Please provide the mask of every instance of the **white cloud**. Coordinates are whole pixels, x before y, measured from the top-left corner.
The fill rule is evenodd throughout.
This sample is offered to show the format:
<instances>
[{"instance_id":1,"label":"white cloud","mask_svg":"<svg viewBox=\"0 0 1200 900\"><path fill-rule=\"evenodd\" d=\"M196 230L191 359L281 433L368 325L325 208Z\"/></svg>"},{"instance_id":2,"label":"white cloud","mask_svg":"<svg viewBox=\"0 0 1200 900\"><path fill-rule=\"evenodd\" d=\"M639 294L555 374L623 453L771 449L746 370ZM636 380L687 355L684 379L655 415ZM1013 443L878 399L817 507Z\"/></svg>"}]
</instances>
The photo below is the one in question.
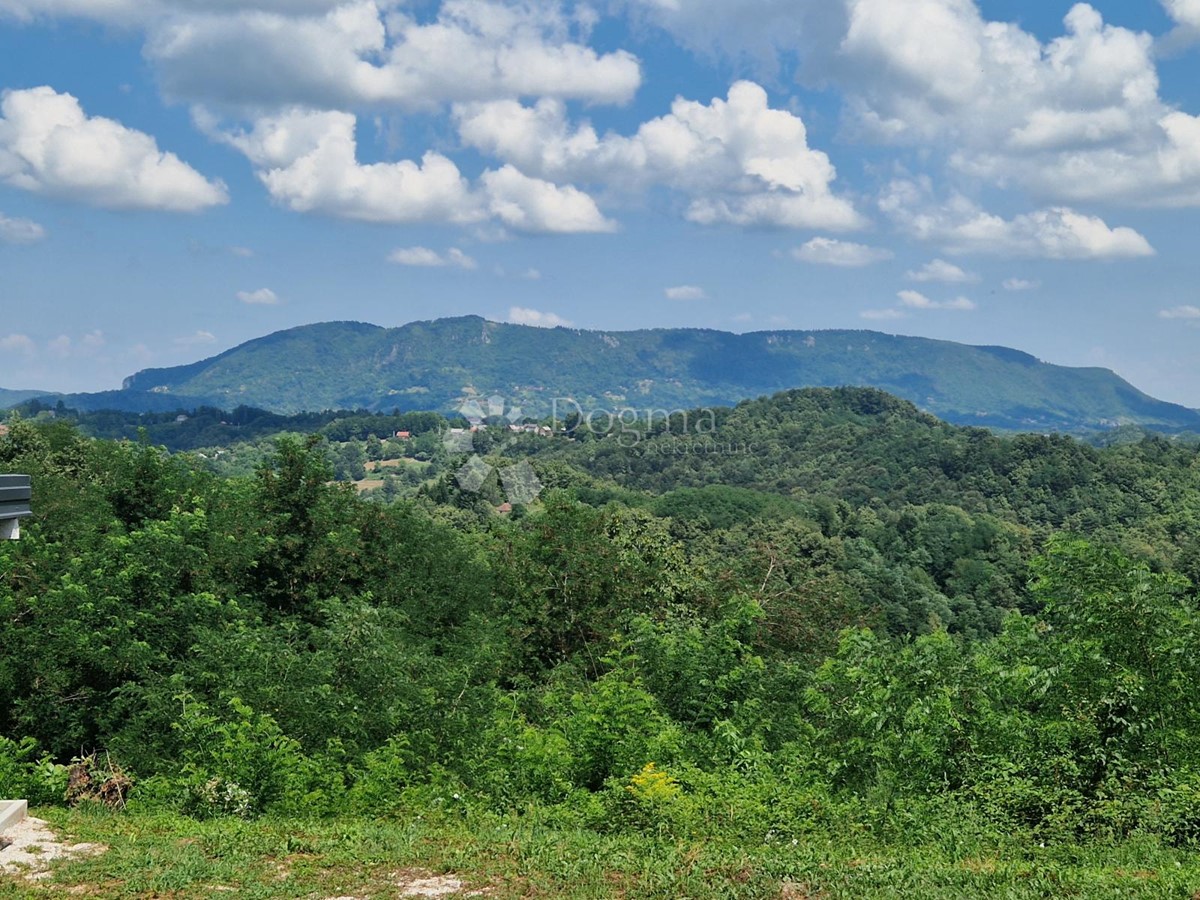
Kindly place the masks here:
<instances>
[{"instance_id":1,"label":"white cloud","mask_svg":"<svg viewBox=\"0 0 1200 900\"><path fill-rule=\"evenodd\" d=\"M530 267L520 274L520 277L525 280L534 281L541 280L542 276L541 271L534 267Z\"/></svg>"},{"instance_id":2,"label":"white cloud","mask_svg":"<svg viewBox=\"0 0 1200 900\"><path fill-rule=\"evenodd\" d=\"M0 180L17 188L109 208L192 212L229 202L224 183L208 180L173 154L160 151L153 137L104 117L87 117L76 98L46 86L25 90L4 92L0 97Z\"/></svg>"},{"instance_id":3,"label":"white cloud","mask_svg":"<svg viewBox=\"0 0 1200 900\"><path fill-rule=\"evenodd\" d=\"M1033 290L1040 287L1040 281L1013 277L1005 280L1002 284L1003 288L1008 291L1022 291Z\"/></svg>"},{"instance_id":4,"label":"white cloud","mask_svg":"<svg viewBox=\"0 0 1200 900\"><path fill-rule=\"evenodd\" d=\"M254 255L254 251L249 248L238 246L230 246L228 249L231 255L241 258L252 258Z\"/></svg>"},{"instance_id":5,"label":"white cloud","mask_svg":"<svg viewBox=\"0 0 1200 900\"><path fill-rule=\"evenodd\" d=\"M693 285L682 285L665 288L664 295L667 299L681 301L692 301L708 299L707 293L702 287Z\"/></svg>"},{"instance_id":6,"label":"white cloud","mask_svg":"<svg viewBox=\"0 0 1200 900\"><path fill-rule=\"evenodd\" d=\"M1069 6L1060 35L1046 42L1017 24L986 19L975 0L625 0L687 43L724 51L741 63L745 54L798 56L801 79L816 88L834 87L844 96L851 133L882 143L934 148L956 170L1002 187L1030 188L1047 206L1101 201L1140 205L1200 205L1200 122L1161 99L1152 36L1110 24L1087 2ZM1176 43L1200 38L1200 0L1161 0L1179 27Z\"/></svg>"},{"instance_id":7,"label":"white cloud","mask_svg":"<svg viewBox=\"0 0 1200 900\"><path fill-rule=\"evenodd\" d=\"M1087 259L1144 257L1154 255L1154 250L1142 235L1128 227L1111 228L1098 217L1085 215L1064 207L1056 207L1018 216L1010 220L982 213L973 219L958 226L948 237L948 246L959 252L993 252L1016 256L1042 257L1052 259Z\"/></svg>"},{"instance_id":8,"label":"white cloud","mask_svg":"<svg viewBox=\"0 0 1200 900\"><path fill-rule=\"evenodd\" d=\"M902 305L909 308L927 310L941 310L970 311L977 308L975 303L967 298L961 296L947 301L941 301L933 300L919 292L911 290L903 290L897 293Z\"/></svg>"},{"instance_id":9,"label":"white cloud","mask_svg":"<svg viewBox=\"0 0 1200 900\"><path fill-rule=\"evenodd\" d=\"M917 270L906 272L906 278L919 282L968 283L979 282L978 276L972 273L967 272L958 266L940 259L934 259Z\"/></svg>"},{"instance_id":10,"label":"white cloud","mask_svg":"<svg viewBox=\"0 0 1200 900\"><path fill-rule=\"evenodd\" d=\"M341 5L315 16L256 9L174 15L153 25L145 53L156 66L167 94L188 100L247 106L302 105L328 107L387 105L409 109L434 108L445 102L495 99L514 96L547 96L620 104L631 98L641 83L640 63L624 50L603 54L571 38L572 24L557 3L534 0L513 4L475 0L446 0L432 21L421 22L392 4L362 0Z\"/></svg>"},{"instance_id":11,"label":"white cloud","mask_svg":"<svg viewBox=\"0 0 1200 900\"><path fill-rule=\"evenodd\" d=\"M33 340L25 334L17 333L13 333L4 336L0 336L0 351L7 353L19 353L25 356L33 356L36 352L36 346Z\"/></svg>"},{"instance_id":12,"label":"white cloud","mask_svg":"<svg viewBox=\"0 0 1200 900\"><path fill-rule=\"evenodd\" d=\"M200 346L215 343L216 339L215 335L208 331L203 330L199 330L190 335L179 337L174 339L173 343L179 346Z\"/></svg>"},{"instance_id":13,"label":"white cloud","mask_svg":"<svg viewBox=\"0 0 1200 900\"><path fill-rule=\"evenodd\" d=\"M512 100L458 106L455 111L462 139L468 145L499 158L537 177L585 183L600 182L613 189L631 192L659 184L682 192L692 198L684 216L700 224L821 228L844 230L861 227L865 222L849 201L832 194L831 185L837 173L826 154L808 147L805 123L789 111L770 108L765 90L755 83L741 80L730 88L727 99L715 98L707 105L677 97L669 114L642 124L632 138L612 133L600 137L589 122L573 127L568 123L565 105L546 98L529 107Z\"/></svg>"},{"instance_id":14,"label":"white cloud","mask_svg":"<svg viewBox=\"0 0 1200 900\"><path fill-rule=\"evenodd\" d=\"M270 289L266 287L251 291L238 291L236 294L237 299L243 303L251 305L278 305L281 301L277 294Z\"/></svg>"},{"instance_id":15,"label":"white cloud","mask_svg":"<svg viewBox=\"0 0 1200 900\"><path fill-rule=\"evenodd\" d=\"M879 201L879 208L914 239L936 243L949 253L974 253L1019 257L1075 260L1154 256L1154 250L1142 235L1128 227L1111 228L1100 218L1083 214L1067 207L1054 207L1021 214L1009 220L986 212L964 196L956 195L940 204L933 200L930 179L896 180L886 188Z\"/></svg>"},{"instance_id":16,"label":"white cloud","mask_svg":"<svg viewBox=\"0 0 1200 900\"><path fill-rule=\"evenodd\" d=\"M839 74L863 132L885 143L947 143L949 164L959 171L997 185L1025 187L1056 203L1101 201L1163 206L1200 205L1200 118L1171 109L1158 95L1159 82L1151 36L1104 23L1101 14L1085 3L1076 3L1064 17L1065 34L1045 44L1016 25L984 20L974 0L913 0L903 5L886 0L843 0L850 11L849 27L837 51L843 62ZM1196 0L1172 0L1171 7L1183 23L1195 12Z\"/></svg>"},{"instance_id":17,"label":"white cloud","mask_svg":"<svg viewBox=\"0 0 1200 900\"><path fill-rule=\"evenodd\" d=\"M516 231L552 233L607 232L616 231L616 223L604 217L591 196L570 185L561 186L541 179L529 177L509 164L498 170L485 172L481 178L489 212L506 226Z\"/></svg>"},{"instance_id":18,"label":"white cloud","mask_svg":"<svg viewBox=\"0 0 1200 900\"><path fill-rule=\"evenodd\" d=\"M297 212L312 212L381 223L403 223L441 221L465 223L479 221L484 212L455 164L440 153L428 152L419 164L409 160L362 165L356 160L355 115L341 112L313 112L296 109L257 120L251 131L223 134L203 120L204 128L242 151L255 164L258 176L274 200Z\"/></svg>"},{"instance_id":19,"label":"white cloud","mask_svg":"<svg viewBox=\"0 0 1200 900\"><path fill-rule=\"evenodd\" d=\"M867 320L886 321L907 318L907 314L903 310L892 308L879 309L865 310L859 313L859 317Z\"/></svg>"},{"instance_id":20,"label":"white cloud","mask_svg":"<svg viewBox=\"0 0 1200 900\"><path fill-rule=\"evenodd\" d=\"M887 249L822 237L817 237L810 240L803 245L790 251L793 258L804 262L845 267L863 267L893 258L894 254Z\"/></svg>"},{"instance_id":21,"label":"white cloud","mask_svg":"<svg viewBox=\"0 0 1200 900\"><path fill-rule=\"evenodd\" d=\"M1160 0L1170 16L1177 24L1176 28L1158 41L1158 49L1161 55L1169 55L1187 49L1200 40L1200 0Z\"/></svg>"},{"instance_id":22,"label":"white cloud","mask_svg":"<svg viewBox=\"0 0 1200 900\"><path fill-rule=\"evenodd\" d=\"M48 341L46 347L52 354L61 358L94 356L95 352L106 345L107 341L102 331L95 330L84 335L76 342L68 335L62 334Z\"/></svg>"},{"instance_id":23,"label":"white cloud","mask_svg":"<svg viewBox=\"0 0 1200 900\"><path fill-rule=\"evenodd\" d=\"M1182 319L1187 320L1200 319L1200 307L1192 305L1184 305L1162 310L1158 314L1160 318L1168 319Z\"/></svg>"},{"instance_id":24,"label":"white cloud","mask_svg":"<svg viewBox=\"0 0 1200 900\"><path fill-rule=\"evenodd\" d=\"M272 198L295 212L310 212L379 223L423 223L477 224L491 218L514 230L528 232L603 232L615 230L616 224L603 216L591 196L576 188L530 177L510 166L484 172L476 190L448 157L433 151L427 152L419 163L409 160L363 164L357 161L356 118L351 113L293 110L259 119L249 131L223 132L204 114L197 119L208 132L238 148L251 160Z\"/></svg>"},{"instance_id":25,"label":"white cloud","mask_svg":"<svg viewBox=\"0 0 1200 900\"><path fill-rule=\"evenodd\" d=\"M26 244L38 242L46 237L46 231L39 223L23 218L9 218L0 212L0 242L19 244Z\"/></svg>"},{"instance_id":26,"label":"white cloud","mask_svg":"<svg viewBox=\"0 0 1200 900\"><path fill-rule=\"evenodd\" d=\"M388 261L401 265L420 267L455 267L465 269L475 269L477 265L476 261L458 248L449 248L444 255L425 247L417 246L408 248L398 248L388 255Z\"/></svg>"},{"instance_id":27,"label":"white cloud","mask_svg":"<svg viewBox=\"0 0 1200 900\"><path fill-rule=\"evenodd\" d=\"M897 293L903 305L913 308L925 309L934 307L935 303L921 293L914 291L907 290Z\"/></svg>"},{"instance_id":28,"label":"white cloud","mask_svg":"<svg viewBox=\"0 0 1200 900\"><path fill-rule=\"evenodd\" d=\"M140 3L136 0L0 0L0 19L7 17L15 19L19 22L29 22L36 19L69 18L84 18L121 23L133 22L139 19L139 6L144 13L157 7L152 3Z\"/></svg>"},{"instance_id":29,"label":"white cloud","mask_svg":"<svg viewBox=\"0 0 1200 900\"><path fill-rule=\"evenodd\" d=\"M534 309L514 306L509 309L508 316L509 323L541 327L570 327L571 322L552 312L544 312Z\"/></svg>"},{"instance_id":30,"label":"white cloud","mask_svg":"<svg viewBox=\"0 0 1200 900\"><path fill-rule=\"evenodd\" d=\"M1200 29L1200 0L1162 0L1164 6L1173 20L1180 24L1193 28Z\"/></svg>"},{"instance_id":31,"label":"white cloud","mask_svg":"<svg viewBox=\"0 0 1200 900\"><path fill-rule=\"evenodd\" d=\"M1064 18L1065 34L1046 44L1014 24L985 21L974 0L913 0L901 6L885 0L844 0L849 12L848 28L837 50L849 63L842 74L856 99L863 125L892 140L927 139L954 134L965 153L1006 147L1014 151L1094 145L1126 133L1156 102L1157 81L1149 36L1105 24L1099 13L1083 2L1073 6Z\"/></svg>"}]
</instances>

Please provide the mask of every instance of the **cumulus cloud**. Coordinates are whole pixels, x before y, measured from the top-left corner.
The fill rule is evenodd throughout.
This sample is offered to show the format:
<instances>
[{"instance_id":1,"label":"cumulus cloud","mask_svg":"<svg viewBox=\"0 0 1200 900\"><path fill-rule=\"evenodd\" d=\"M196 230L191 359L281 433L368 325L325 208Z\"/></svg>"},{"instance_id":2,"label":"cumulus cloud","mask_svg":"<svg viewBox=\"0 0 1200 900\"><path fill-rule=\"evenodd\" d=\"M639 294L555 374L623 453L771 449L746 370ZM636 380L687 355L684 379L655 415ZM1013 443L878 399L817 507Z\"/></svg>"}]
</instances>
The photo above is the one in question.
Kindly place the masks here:
<instances>
[{"instance_id":1,"label":"cumulus cloud","mask_svg":"<svg viewBox=\"0 0 1200 900\"><path fill-rule=\"evenodd\" d=\"M970 311L977 308L974 302L965 297L958 297L950 300L940 301L934 300L919 292L911 290L903 290L897 293L902 305L909 308L925 310L941 310Z\"/></svg>"},{"instance_id":2,"label":"cumulus cloud","mask_svg":"<svg viewBox=\"0 0 1200 900\"><path fill-rule=\"evenodd\" d=\"M1158 315L1162 318L1167 319L1178 319L1189 320L1200 319L1200 307L1193 305L1183 305L1161 310Z\"/></svg>"},{"instance_id":3,"label":"cumulus cloud","mask_svg":"<svg viewBox=\"0 0 1200 900\"><path fill-rule=\"evenodd\" d=\"M278 305L281 301L277 294L270 289L265 287L251 291L237 291L236 298L241 302L250 305Z\"/></svg>"},{"instance_id":4,"label":"cumulus cloud","mask_svg":"<svg viewBox=\"0 0 1200 900\"><path fill-rule=\"evenodd\" d=\"M12 333L7 335L0 335L0 352L18 354L25 356L32 356L36 354L36 344L29 336L19 333Z\"/></svg>"},{"instance_id":5,"label":"cumulus cloud","mask_svg":"<svg viewBox=\"0 0 1200 900\"><path fill-rule=\"evenodd\" d=\"M7 91L0 95L0 181L21 189L109 208L193 212L229 202L224 183L207 179L172 153L160 151L153 137L107 118L86 116L76 97L45 86L25 90Z\"/></svg>"},{"instance_id":6,"label":"cumulus cloud","mask_svg":"<svg viewBox=\"0 0 1200 900\"><path fill-rule=\"evenodd\" d=\"M570 327L571 322L552 312L545 312L530 308L514 306L509 309L507 321L511 323L540 327Z\"/></svg>"},{"instance_id":7,"label":"cumulus cloud","mask_svg":"<svg viewBox=\"0 0 1200 900\"><path fill-rule=\"evenodd\" d=\"M807 263L822 264L843 267L863 267L893 258L894 254L887 249L822 237L817 237L790 251L793 258Z\"/></svg>"},{"instance_id":8,"label":"cumulus cloud","mask_svg":"<svg viewBox=\"0 0 1200 900\"><path fill-rule=\"evenodd\" d=\"M942 204L933 200L931 182L925 178L917 180L896 180L885 189L879 201L880 208L896 225L915 239L937 243L948 253L969 253L1067 260L1145 257L1155 252L1145 237L1129 227L1110 227L1100 218L1080 213L1066 207L1053 207L1020 214L1009 220L984 211L968 198L956 194Z\"/></svg>"},{"instance_id":9,"label":"cumulus cloud","mask_svg":"<svg viewBox=\"0 0 1200 900\"><path fill-rule=\"evenodd\" d=\"M1200 0L1162 0L1164 6L1173 20L1179 24L1193 29L1200 30Z\"/></svg>"},{"instance_id":10,"label":"cumulus cloud","mask_svg":"<svg viewBox=\"0 0 1200 900\"><path fill-rule=\"evenodd\" d=\"M338 111L320 112L295 109L259 119L249 131L222 133L212 123L200 121L205 128L243 152L255 166L259 178L275 201L297 212L313 212L373 222L402 223L440 221L463 223L477 222L485 215L455 163L439 153L427 152L419 164L410 160L364 164L358 163L354 115Z\"/></svg>"},{"instance_id":11,"label":"cumulus cloud","mask_svg":"<svg viewBox=\"0 0 1200 900\"><path fill-rule=\"evenodd\" d=\"M388 255L388 261L401 265L419 267L452 267L466 269L474 269L478 267L475 260L458 248L450 248L443 254L422 246L416 246L407 248L398 248Z\"/></svg>"},{"instance_id":12,"label":"cumulus cloud","mask_svg":"<svg viewBox=\"0 0 1200 900\"><path fill-rule=\"evenodd\" d=\"M409 160L363 164L357 160L356 116L345 112L292 109L278 115L260 118L249 131L224 132L202 114L198 120L207 131L241 150L255 166L259 178L275 201L294 211L319 213L344 218L391 224L423 223L476 224L493 218L512 230L527 232L603 232L615 230L615 223L605 218L590 195L570 185L560 185L528 176L509 165L482 173L479 186L474 188L450 159L438 152L428 151L419 163Z\"/></svg>"},{"instance_id":13,"label":"cumulus cloud","mask_svg":"<svg viewBox=\"0 0 1200 900\"><path fill-rule=\"evenodd\" d=\"M951 167L1002 186L1014 182L1056 202L1114 201L1134 205L1200 205L1200 119L1170 108L1161 98L1151 36L1105 23L1097 9L1079 2L1064 17L1064 34L1045 44L1016 25L984 20L974 0L917 0L900 6L885 0L846 0L851 15L839 52L846 62L842 74L861 131L887 143L949 142ZM1195 0L1178 0L1169 5L1183 23L1195 12Z\"/></svg>"},{"instance_id":14,"label":"cumulus cloud","mask_svg":"<svg viewBox=\"0 0 1200 900\"><path fill-rule=\"evenodd\" d=\"M668 115L643 123L632 137L611 133L600 136L589 122L571 126L563 102L546 98L529 107L512 100L458 106L455 112L463 142L535 176L581 183L600 182L615 190L636 191L660 184L691 196L685 215L689 220L702 224L820 228L843 230L861 227L865 221L850 202L831 191L837 173L826 154L808 147L805 123L789 111L770 108L765 90L754 82L742 81L731 86L726 99L714 98L708 105L677 97Z\"/></svg>"},{"instance_id":15,"label":"cumulus cloud","mask_svg":"<svg viewBox=\"0 0 1200 900\"><path fill-rule=\"evenodd\" d=\"M1005 290L1014 292L1021 291L1033 290L1040 287L1040 281L1013 277L1005 280L1001 285Z\"/></svg>"},{"instance_id":16,"label":"cumulus cloud","mask_svg":"<svg viewBox=\"0 0 1200 900\"><path fill-rule=\"evenodd\" d=\"M1061 35L1047 41L1013 23L986 19L975 0L830 0L822 3L763 0L625 0L681 40L734 56L792 54L800 57L800 77L812 86L835 87L845 96L850 131L878 143L944 148L946 162L959 171L1005 187L1014 184L1033 190L1048 204L1112 201L1134 205L1200 205L1200 164L1196 117L1175 110L1161 98L1152 36L1108 23L1092 5L1077 2L1065 13ZM1185 41L1200 37L1200 0L1161 0Z\"/></svg>"},{"instance_id":17,"label":"cumulus cloud","mask_svg":"<svg viewBox=\"0 0 1200 900\"><path fill-rule=\"evenodd\" d=\"M978 276L964 270L958 266L940 259L934 259L918 269L906 272L906 279L919 282L966 283L973 283L979 280Z\"/></svg>"},{"instance_id":18,"label":"cumulus cloud","mask_svg":"<svg viewBox=\"0 0 1200 900\"><path fill-rule=\"evenodd\" d=\"M570 185L560 186L544 180L527 176L509 164L498 170L485 172L482 179L488 210L505 225L517 231L552 233L609 232L617 230L616 223L604 217L590 195Z\"/></svg>"},{"instance_id":19,"label":"cumulus cloud","mask_svg":"<svg viewBox=\"0 0 1200 900\"><path fill-rule=\"evenodd\" d=\"M1128 227L1111 228L1099 217L1084 215L1062 206L1020 215L1010 220L983 213L956 227L947 235L947 246L957 252L986 252L1053 259L1089 259L1142 257L1154 255L1154 250L1142 235Z\"/></svg>"},{"instance_id":20,"label":"cumulus cloud","mask_svg":"<svg viewBox=\"0 0 1200 900\"><path fill-rule=\"evenodd\" d=\"M601 54L571 37L572 22L557 3L534 0L516 4L473 0L446 0L432 21L420 21L393 5L361 0L324 10L315 2L315 15L298 15L296 10L246 9L200 10L163 19L151 26L146 52L170 95L190 100L239 105L276 106L294 104L327 107L387 105L409 109L432 108L442 103L519 96L548 96L618 104L630 99L642 81L639 60L624 50Z\"/></svg>"},{"instance_id":21,"label":"cumulus cloud","mask_svg":"<svg viewBox=\"0 0 1200 900\"><path fill-rule=\"evenodd\" d=\"M694 285L680 285L678 286L669 287L664 290L664 295L667 299L681 301L694 301L708 299L707 293L702 287Z\"/></svg>"},{"instance_id":22,"label":"cumulus cloud","mask_svg":"<svg viewBox=\"0 0 1200 900\"><path fill-rule=\"evenodd\" d=\"M26 244L38 242L46 237L46 231L41 225L31 220L20 218L9 218L0 212L0 242L19 244Z\"/></svg>"}]
</instances>

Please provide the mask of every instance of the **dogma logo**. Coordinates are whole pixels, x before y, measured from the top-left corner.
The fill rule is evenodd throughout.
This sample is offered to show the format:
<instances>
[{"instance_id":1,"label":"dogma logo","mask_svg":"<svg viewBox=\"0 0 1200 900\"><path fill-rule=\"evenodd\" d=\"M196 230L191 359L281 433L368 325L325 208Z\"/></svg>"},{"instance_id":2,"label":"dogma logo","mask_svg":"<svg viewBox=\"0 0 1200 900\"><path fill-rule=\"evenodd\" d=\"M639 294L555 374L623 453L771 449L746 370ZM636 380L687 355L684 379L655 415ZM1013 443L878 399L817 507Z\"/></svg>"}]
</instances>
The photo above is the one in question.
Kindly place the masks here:
<instances>
[{"instance_id":1,"label":"dogma logo","mask_svg":"<svg viewBox=\"0 0 1200 900\"><path fill-rule=\"evenodd\" d=\"M456 473L456 480L462 490L473 493L479 492L495 470L498 474L509 503L529 504L535 500L544 488L527 459L505 467L497 467L479 456L475 447L476 436L481 432L499 431L508 437L496 450L501 450L512 441L523 412L519 407L508 408L503 396L494 395L486 399L486 406L475 398L468 399L459 406L458 412L468 423L468 428L450 428L443 437L444 446L451 453L468 455L466 462Z\"/></svg>"}]
</instances>

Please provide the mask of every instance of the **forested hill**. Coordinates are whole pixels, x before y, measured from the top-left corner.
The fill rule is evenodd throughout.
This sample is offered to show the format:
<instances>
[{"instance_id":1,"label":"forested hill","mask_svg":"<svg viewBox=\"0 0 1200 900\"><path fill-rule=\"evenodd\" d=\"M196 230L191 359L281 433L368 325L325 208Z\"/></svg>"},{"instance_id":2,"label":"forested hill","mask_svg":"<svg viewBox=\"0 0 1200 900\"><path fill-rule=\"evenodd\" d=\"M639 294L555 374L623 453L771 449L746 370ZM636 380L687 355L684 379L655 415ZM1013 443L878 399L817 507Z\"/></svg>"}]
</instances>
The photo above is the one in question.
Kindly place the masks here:
<instances>
[{"instance_id":1,"label":"forested hill","mask_svg":"<svg viewBox=\"0 0 1200 900\"><path fill-rule=\"evenodd\" d=\"M941 504L1005 520L1040 536L1059 531L1095 536L1141 554L1149 547L1173 548L1155 561L1178 568L1200 581L1200 469L1195 446L1154 435L1123 447L1095 448L1064 434L997 435L983 429L950 425L918 410L909 403L871 388L796 389L713 412L713 417L683 416L656 423L651 432L576 433L576 441L527 441L506 453L534 453L537 460L556 460L624 489L675 498L665 509L688 503L690 519L702 517L713 523L761 514L765 496L832 499L844 510ZM750 509L733 508L748 498L726 488L758 494ZM831 508L812 509L807 514L818 519L836 516Z\"/></svg>"},{"instance_id":2,"label":"forested hill","mask_svg":"<svg viewBox=\"0 0 1200 900\"><path fill-rule=\"evenodd\" d=\"M106 395L102 404L136 410L205 403L227 409L244 404L283 413L326 408L453 410L468 395L499 396L528 415L547 416L554 397L572 397L584 407L686 408L733 403L797 387L859 385L885 389L950 422L1023 430L1092 430L1122 424L1138 424L1162 430L1200 430L1200 412L1149 397L1106 369L1056 367L1019 351L862 331L779 331L738 334L696 329L665 329L617 332L533 328L464 317L413 323L392 330L361 323L323 323L273 333L189 366L141 371L127 379L123 391ZM100 407L86 395L75 395L66 404L83 409Z\"/></svg>"},{"instance_id":3,"label":"forested hill","mask_svg":"<svg viewBox=\"0 0 1200 900\"><path fill-rule=\"evenodd\" d=\"M32 475L35 504L18 540L0 545L0 796L26 797L58 822L105 840L109 855L56 868L53 884L102 878L125 895L149 895L168 883L179 897L205 897L232 881L244 895L395 896L398 866L475 866L476 882L499 895L615 896L611 860L630 859L629 896L830 897L1194 897L1200 887L1200 620L1200 447L1159 436L1101 450L1064 435L1002 435L948 424L874 388L804 388L722 409L605 430L583 421L567 436L486 428L467 446L443 440L435 413L310 420L322 433L169 454L149 441L86 439L66 415L17 417L0 438L0 469ZM559 873L544 891L495 879L530 860ZM230 425L256 436L271 423L244 409ZM0 894L29 896L23 876L0 874ZM643 858L672 854L650 882ZM560 861L547 848L601 864Z\"/></svg>"},{"instance_id":4,"label":"forested hill","mask_svg":"<svg viewBox=\"0 0 1200 900\"><path fill-rule=\"evenodd\" d=\"M46 396L46 392L35 390L15 390L0 388L0 409L9 408L25 402L34 398Z\"/></svg>"}]
</instances>

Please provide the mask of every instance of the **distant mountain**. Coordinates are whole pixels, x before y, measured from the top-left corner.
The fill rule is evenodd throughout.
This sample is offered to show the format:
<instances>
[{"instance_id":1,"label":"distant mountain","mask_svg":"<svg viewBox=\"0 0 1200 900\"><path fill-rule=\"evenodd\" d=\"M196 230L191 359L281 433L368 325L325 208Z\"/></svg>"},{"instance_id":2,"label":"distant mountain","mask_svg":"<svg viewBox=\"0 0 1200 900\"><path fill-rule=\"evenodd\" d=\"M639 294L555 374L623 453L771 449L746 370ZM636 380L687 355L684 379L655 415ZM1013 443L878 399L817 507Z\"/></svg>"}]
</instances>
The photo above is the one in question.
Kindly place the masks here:
<instances>
[{"instance_id":1,"label":"distant mountain","mask_svg":"<svg viewBox=\"0 0 1200 900\"><path fill-rule=\"evenodd\" d=\"M455 410L465 399L498 396L530 416L548 415L554 398L572 398L584 409L673 409L726 404L797 387L868 386L891 392L950 422L1024 430L1091 430L1131 424L1167 431L1200 430L1200 412L1149 397L1105 368L1061 368L1018 351L864 331L775 331L738 334L696 329L663 329L617 332L535 328L463 317L413 323L394 329L349 322L310 325L274 333L188 366L144 370L126 379L123 390L106 395L104 403L130 409L208 404L229 408L244 404L280 412L335 408ZM95 400L83 395L66 402L95 409Z\"/></svg>"},{"instance_id":2,"label":"distant mountain","mask_svg":"<svg viewBox=\"0 0 1200 900\"><path fill-rule=\"evenodd\" d=\"M0 409L6 409L17 405L31 399L49 396L49 392L34 390L15 390L0 388Z\"/></svg>"}]
</instances>

